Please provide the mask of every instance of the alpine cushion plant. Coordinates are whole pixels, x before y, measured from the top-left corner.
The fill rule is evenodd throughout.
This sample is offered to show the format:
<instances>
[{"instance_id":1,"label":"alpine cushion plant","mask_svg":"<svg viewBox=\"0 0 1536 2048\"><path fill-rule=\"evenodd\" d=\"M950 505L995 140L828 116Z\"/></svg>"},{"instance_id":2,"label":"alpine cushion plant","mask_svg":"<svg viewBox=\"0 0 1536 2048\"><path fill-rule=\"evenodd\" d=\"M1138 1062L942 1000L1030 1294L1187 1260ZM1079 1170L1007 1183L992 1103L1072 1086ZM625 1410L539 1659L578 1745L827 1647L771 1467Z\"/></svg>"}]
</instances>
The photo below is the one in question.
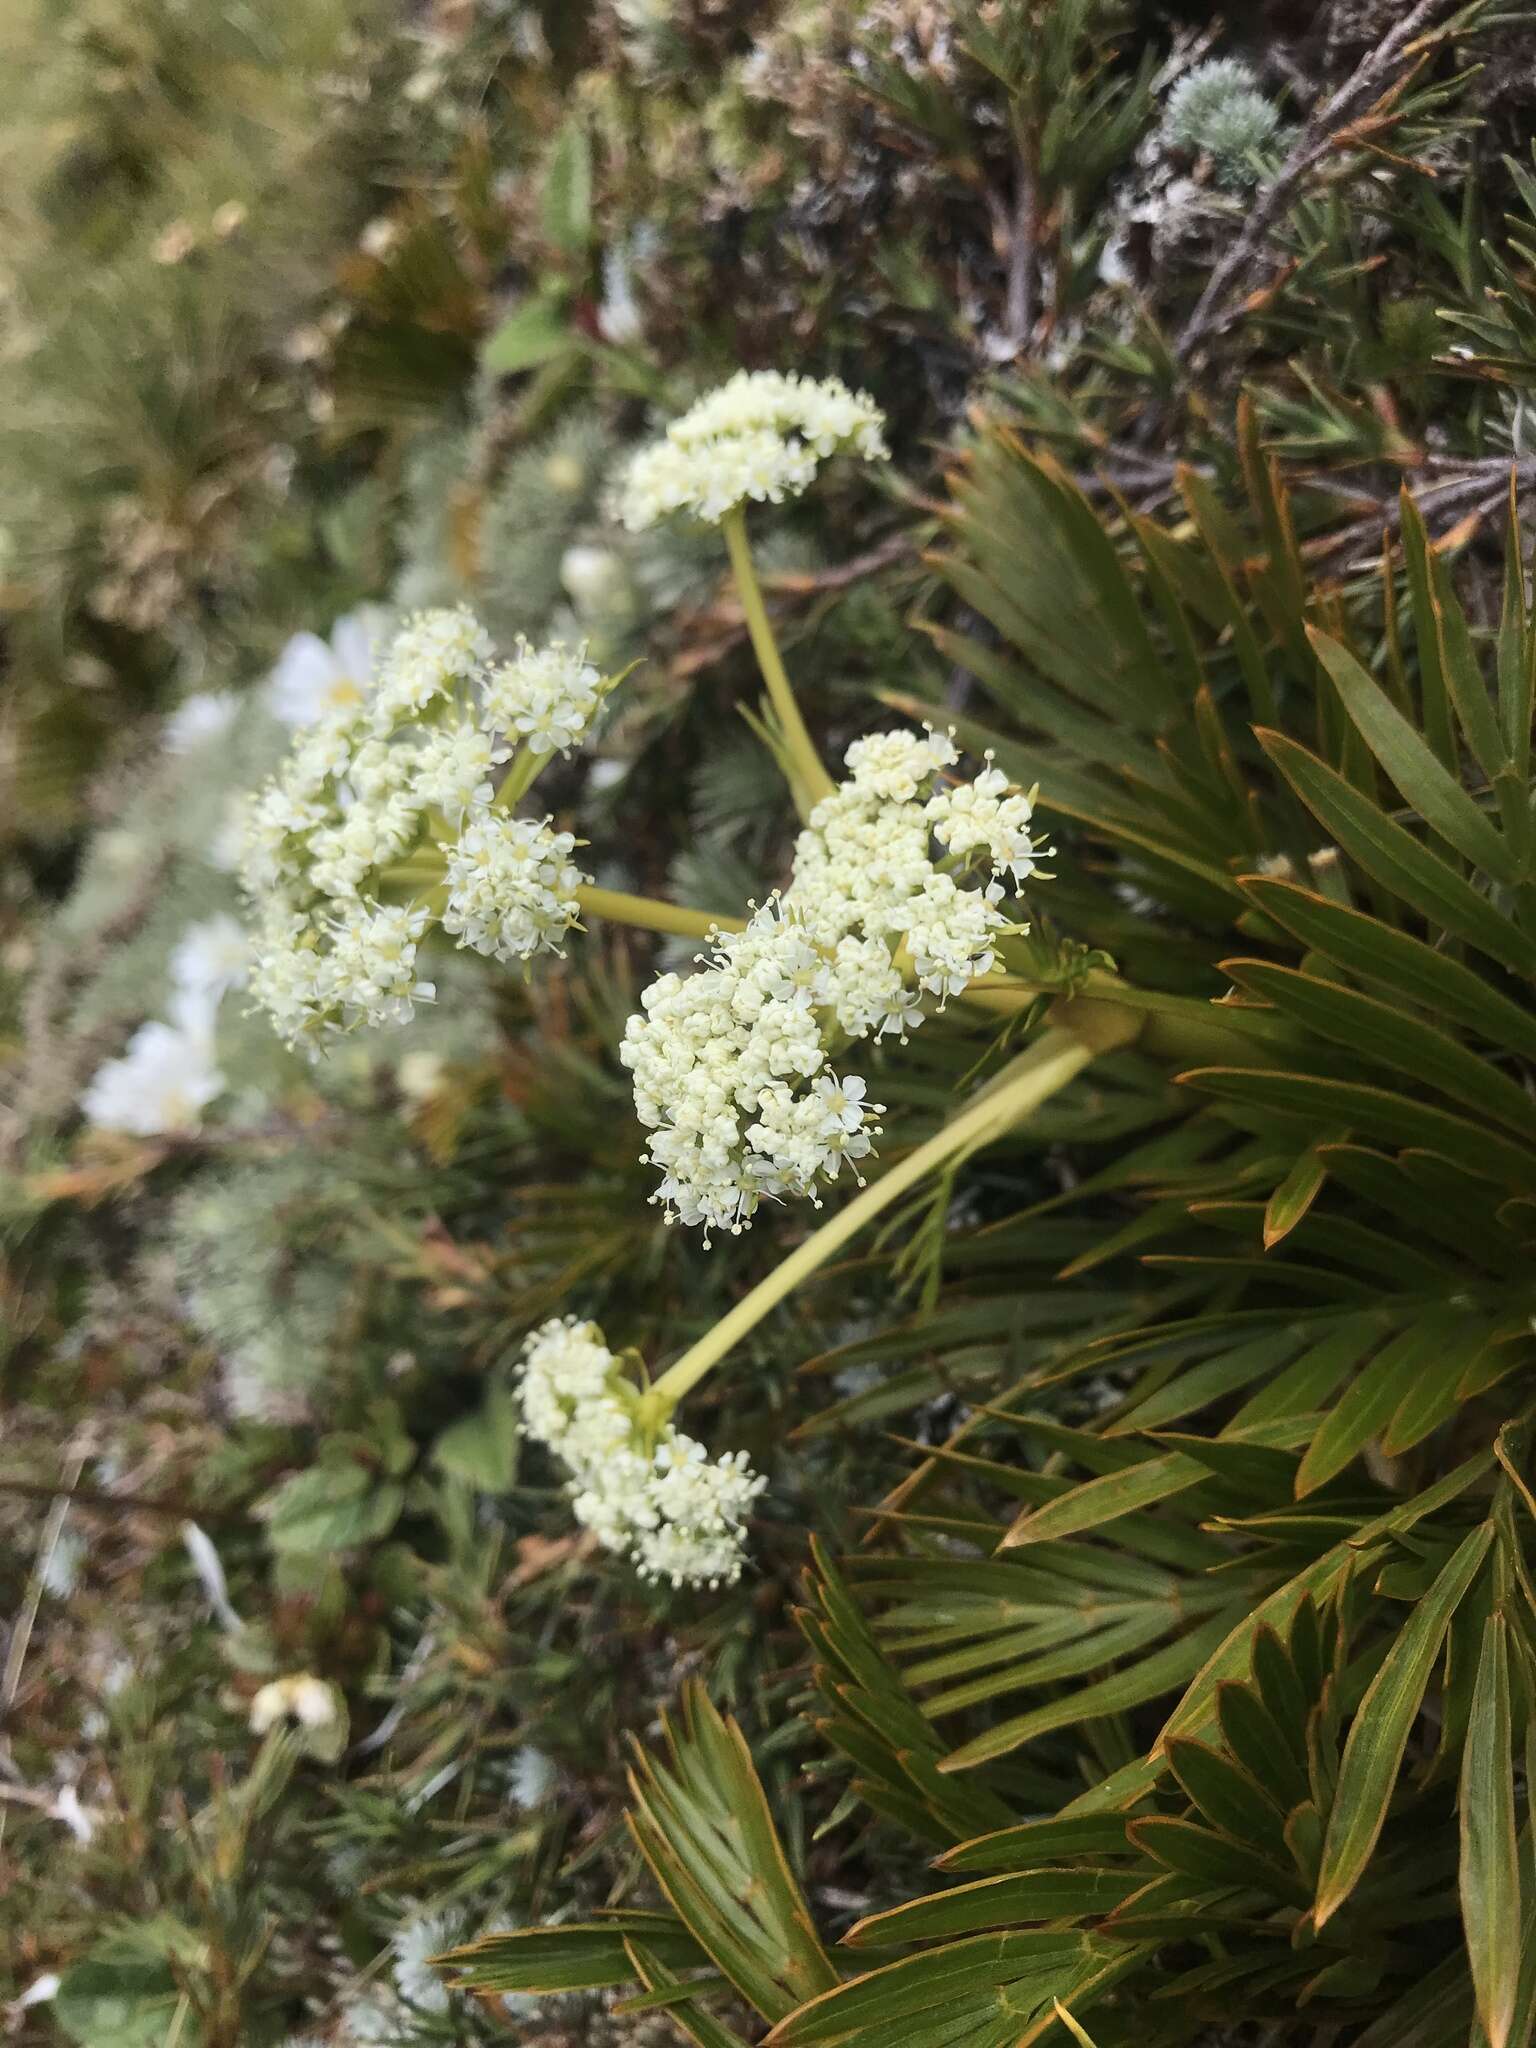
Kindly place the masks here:
<instances>
[{"instance_id":1,"label":"alpine cushion plant","mask_svg":"<svg viewBox=\"0 0 1536 2048\"><path fill-rule=\"evenodd\" d=\"M484 1940L449 1960L466 1984L540 1992L571 1981L638 1984L698 2041L737 2042L710 1989L723 1978L787 2048L1015 2048L1034 2041L1167 2048L1251 2040L1373 2048L1504 2048L1536 2038L1536 1878L1528 1779L1536 1669L1531 1400L1536 1350L1536 826L1530 757L1536 630L1513 498L1500 573L1434 539L1405 495L1378 574L1320 579L1296 539L1296 511L1245 419L1246 504L1236 510L1190 473L1181 525L1099 517L1067 476L999 427L982 431L958 475L939 568L961 603L928 631L976 680L954 737L1043 786L1063 841L1045 932L1002 944L1005 1002L1057 975L1071 984L1029 1052L1038 1073L987 1135L1066 1159L1057 1191L1008 1204L1002 1177L983 1221L948 1231L942 1303L843 1355L927 1362L893 1381L911 1401L964 1365L975 1395L873 1510L868 1539L841 1561L818 1554L801 1623L811 1654L809 1740L847 1776L840 1820L860 1812L937 1858L936 1882L818 1931L804 1899L767 1906L788 1867L766 1824L715 1843L726 1814L763 1813L729 1733L699 1702L635 1779L632 1825L664 1910ZM915 1153L850 1202L784 1262L802 1283L824 1232L860 1217ZM830 1411L840 1429L893 1407L879 1385ZM1042 1070L1056 1049L1104 1077L1091 1093ZM995 1332L991 1375L975 1363L977 1332Z\"/></svg>"}]
</instances>

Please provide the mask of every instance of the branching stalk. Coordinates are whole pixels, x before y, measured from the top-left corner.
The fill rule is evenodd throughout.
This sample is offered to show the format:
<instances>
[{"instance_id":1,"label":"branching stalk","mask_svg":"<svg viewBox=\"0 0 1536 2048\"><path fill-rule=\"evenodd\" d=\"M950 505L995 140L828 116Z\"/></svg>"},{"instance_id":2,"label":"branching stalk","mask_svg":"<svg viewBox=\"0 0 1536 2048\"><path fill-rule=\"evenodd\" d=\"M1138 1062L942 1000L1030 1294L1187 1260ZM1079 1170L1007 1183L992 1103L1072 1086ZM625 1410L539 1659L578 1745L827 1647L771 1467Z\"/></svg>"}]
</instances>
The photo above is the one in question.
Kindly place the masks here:
<instances>
[{"instance_id":1,"label":"branching stalk","mask_svg":"<svg viewBox=\"0 0 1536 2048\"><path fill-rule=\"evenodd\" d=\"M771 627L753 565L743 512L738 505L725 514L721 523L748 632L793 768L793 792L802 818L822 799L833 793L835 785L817 753L799 709Z\"/></svg>"},{"instance_id":2,"label":"branching stalk","mask_svg":"<svg viewBox=\"0 0 1536 2048\"><path fill-rule=\"evenodd\" d=\"M746 929L745 919L698 910L639 895L582 884L575 893L582 913L653 932L690 937L706 938L716 931L736 932Z\"/></svg>"}]
</instances>

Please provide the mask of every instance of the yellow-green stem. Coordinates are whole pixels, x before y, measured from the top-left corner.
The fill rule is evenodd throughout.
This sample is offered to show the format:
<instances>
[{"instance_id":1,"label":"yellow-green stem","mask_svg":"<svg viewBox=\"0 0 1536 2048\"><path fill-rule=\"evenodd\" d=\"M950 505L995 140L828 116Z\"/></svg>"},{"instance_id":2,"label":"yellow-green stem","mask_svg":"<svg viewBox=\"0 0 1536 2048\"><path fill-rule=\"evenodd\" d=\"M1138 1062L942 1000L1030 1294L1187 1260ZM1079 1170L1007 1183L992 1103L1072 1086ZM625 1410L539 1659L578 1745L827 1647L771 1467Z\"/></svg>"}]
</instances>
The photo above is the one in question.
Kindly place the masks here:
<instances>
[{"instance_id":1,"label":"yellow-green stem","mask_svg":"<svg viewBox=\"0 0 1536 2048\"><path fill-rule=\"evenodd\" d=\"M1087 1037L1070 1028L1052 1027L1006 1068L976 1101L870 1185L814 1233L673 1364L650 1389L649 1401L663 1414L702 1379L757 1323L854 1237L867 1224L946 1161L1004 1133L1075 1078L1099 1053L1134 1036L1140 1020L1123 1015L1111 1028L1107 1015Z\"/></svg>"},{"instance_id":2,"label":"yellow-green stem","mask_svg":"<svg viewBox=\"0 0 1536 2048\"><path fill-rule=\"evenodd\" d=\"M642 896L583 884L575 893L583 915L591 915L650 931L690 937L707 938L713 930L738 931L745 929L745 920L695 910Z\"/></svg>"},{"instance_id":3,"label":"yellow-green stem","mask_svg":"<svg viewBox=\"0 0 1536 2048\"><path fill-rule=\"evenodd\" d=\"M518 744L493 801L493 809L509 813L530 787L543 767L553 759L552 753L536 753L527 741Z\"/></svg>"},{"instance_id":4,"label":"yellow-green stem","mask_svg":"<svg viewBox=\"0 0 1536 2048\"><path fill-rule=\"evenodd\" d=\"M779 652L752 563L743 510L738 505L723 516L722 527L750 639L779 724L794 773L792 781L798 807L804 815L835 788L805 726Z\"/></svg>"}]
</instances>

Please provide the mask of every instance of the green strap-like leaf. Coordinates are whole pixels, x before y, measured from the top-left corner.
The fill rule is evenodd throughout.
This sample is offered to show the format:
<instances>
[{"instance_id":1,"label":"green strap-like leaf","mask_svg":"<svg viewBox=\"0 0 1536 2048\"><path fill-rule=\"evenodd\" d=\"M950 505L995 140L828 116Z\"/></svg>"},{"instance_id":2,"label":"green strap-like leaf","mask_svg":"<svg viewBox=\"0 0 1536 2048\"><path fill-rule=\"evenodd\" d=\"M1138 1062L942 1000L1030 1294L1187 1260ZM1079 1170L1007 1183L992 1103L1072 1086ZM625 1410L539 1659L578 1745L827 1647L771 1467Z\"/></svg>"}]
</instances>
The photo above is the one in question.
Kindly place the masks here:
<instances>
[{"instance_id":1,"label":"green strap-like leaf","mask_svg":"<svg viewBox=\"0 0 1536 2048\"><path fill-rule=\"evenodd\" d=\"M1515 1801L1508 1630L1503 1612L1495 1611L1485 1624L1460 1779L1460 1838L1459 1889L1469 1960L1481 2022L1491 2048L1506 2048L1512 2027L1521 1972L1523 1911Z\"/></svg>"},{"instance_id":2,"label":"green strap-like leaf","mask_svg":"<svg viewBox=\"0 0 1536 2048\"><path fill-rule=\"evenodd\" d=\"M1511 1129L1536 1144L1536 1101L1490 1062L1396 1005L1300 970L1263 961L1225 960L1222 969L1241 987L1271 1003L1324 1039L1359 1050L1361 1056L1415 1077L1420 1083L1489 1116L1494 1130Z\"/></svg>"},{"instance_id":3,"label":"green strap-like leaf","mask_svg":"<svg viewBox=\"0 0 1536 2048\"><path fill-rule=\"evenodd\" d=\"M1314 1915L1319 1928L1346 1902L1365 1872L1387 1817L1408 1740L1451 1617L1472 1584L1491 1546L1495 1527L1490 1520L1468 1533L1413 1612L1359 1706L1345 1748L1326 1840Z\"/></svg>"},{"instance_id":4,"label":"green strap-like leaf","mask_svg":"<svg viewBox=\"0 0 1536 2048\"><path fill-rule=\"evenodd\" d=\"M1280 733L1260 730L1258 736L1267 753L1344 852L1370 874L1430 919L1522 975L1536 976L1536 943L1457 873L1307 749Z\"/></svg>"},{"instance_id":5,"label":"green strap-like leaf","mask_svg":"<svg viewBox=\"0 0 1536 2048\"><path fill-rule=\"evenodd\" d=\"M1002 1927L1103 1914L1124 1901L1143 1881L1139 1874L1088 1869L1048 1868L986 1878L923 1897L861 1919L842 1938L852 1948L894 1946L915 1940L969 1935L989 1927Z\"/></svg>"},{"instance_id":6,"label":"green strap-like leaf","mask_svg":"<svg viewBox=\"0 0 1536 2048\"><path fill-rule=\"evenodd\" d=\"M1536 1187L1536 1150L1527 1149L1464 1117L1434 1108L1393 1091L1306 1074L1241 1068L1196 1068L1180 1076L1181 1083L1245 1104L1311 1120L1324 1132L1344 1125L1398 1147L1420 1147L1439 1154L1478 1178L1501 1179L1512 1189Z\"/></svg>"},{"instance_id":7,"label":"green strap-like leaf","mask_svg":"<svg viewBox=\"0 0 1536 2048\"><path fill-rule=\"evenodd\" d=\"M1536 1013L1509 1000L1463 964L1362 912L1285 881L1255 876L1242 878L1242 888L1268 916L1298 937L1306 947L1326 955L1358 978L1479 1033L1488 1040L1536 1059Z\"/></svg>"},{"instance_id":8,"label":"green strap-like leaf","mask_svg":"<svg viewBox=\"0 0 1536 2048\"><path fill-rule=\"evenodd\" d=\"M1344 645L1312 627L1308 639L1356 726L1395 788L1433 831L1474 865L1508 883L1517 880L1516 866L1502 836Z\"/></svg>"}]
</instances>

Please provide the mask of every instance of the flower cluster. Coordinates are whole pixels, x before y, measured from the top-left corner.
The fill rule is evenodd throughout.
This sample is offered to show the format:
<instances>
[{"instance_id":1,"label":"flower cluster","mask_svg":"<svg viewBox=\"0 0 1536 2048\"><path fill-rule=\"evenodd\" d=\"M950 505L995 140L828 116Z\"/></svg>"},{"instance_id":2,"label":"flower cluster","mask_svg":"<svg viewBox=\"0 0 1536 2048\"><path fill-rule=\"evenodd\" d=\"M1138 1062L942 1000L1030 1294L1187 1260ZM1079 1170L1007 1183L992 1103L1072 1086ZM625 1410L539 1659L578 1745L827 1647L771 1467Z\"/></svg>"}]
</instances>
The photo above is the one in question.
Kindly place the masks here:
<instances>
[{"instance_id":1,"label":"flower cluster","mask_svg":"<svg viewBox=\"0 0 1536 2048\"><path fill-rule=\"evenodd\" d=\"M489 637L471 612L463 608L425 612L409 620L384 652L377 676L306 723L285 764L249 806L241 878L260 919L252 992L290 1042L348 1025L403 1023L436 989L417 967L422 942L439 925L462 945L507 962L559 950L578 913L572 836L506 814L498 798L498 772L518 755L530 763L579 741L597 708L606 684L580 650L520 646L514 659L497 665Z\"/></svg>"},{"instance_id":2,"label":"flower cluster","mask_svg":"<svg viewBox=\"0 0 1536 2048\"><path fill-rule=\"evenodd\" d=\"M869 1153L880 1106L866 1101L864 1080L834 1071L835 1047L848 1041L906 1031L922 1021L925 994L943 1003L994 966L1005 874L1017 885L1035 871L1040 851L1030 836L1031 800L989 763L973 781L934 785L958 757L947 735L897 731L855 742L845 757L851 776L816 807L796 844L792 885L737 933L717 935L695 974L664 974L643 994L643 1014L630 1018L620 1056L633 1075L637 1115L651 1133L646 1157L663 1175L654 1199L685 1223L740 1232L764 1197L808 1196Z\"/></svg>"},{"instance_id":3,"label":"flower cluster","mask_svg":"<svg viewBox=\"0 0 1536 2048\"><path fill-rule=\"evenodd\" d=\"M712 524L745 500L777 502L808 487L822 461L843 450L873 462L887 458L882 414L866 393L856 393L835 377L819 381L794 374L741 371L671 424L664 440L640 452L631 463L620 491L619 512L630 531L641 531L668 514L684 511Z\"/></svg>"},{"instance_id":4,"label":"flower cluster","mask_svg":"<svg viewBox=\"0 0 1536 2048\"><path fill-rule=\"evenodd\" d=\"M552 1449L570 1469L574 1513L607 1548L629 1555L644 1576L678 1585L732 1583L741 1572L744 1518L767 1482L752 1473L742 1452L711 1460L701 1445L668 1423L649 1431L640 1418L640 1394L593 1324L557 1317L536 1330L525 1345L520 1398L526 1432Z\"/></svg>"},{"instance_id":5,"label":"flower cluster","mask_svg":"<svg viewBox=\"0 0 1536 2048\"><path fill-rule=\"evenodd\" d=\"M92 1126L152 1137L196 1128L207 1105L225 1091L225 1077L216 1065L215 1036L218 1007L224 993L245 981L249 963L249 944L235 919L221 914L189 926L171 954L169 1020L145 1022L133 1035L123 1055L102 1064L81 1097L81 1109Z\"/></svg>"}]
</instances>

